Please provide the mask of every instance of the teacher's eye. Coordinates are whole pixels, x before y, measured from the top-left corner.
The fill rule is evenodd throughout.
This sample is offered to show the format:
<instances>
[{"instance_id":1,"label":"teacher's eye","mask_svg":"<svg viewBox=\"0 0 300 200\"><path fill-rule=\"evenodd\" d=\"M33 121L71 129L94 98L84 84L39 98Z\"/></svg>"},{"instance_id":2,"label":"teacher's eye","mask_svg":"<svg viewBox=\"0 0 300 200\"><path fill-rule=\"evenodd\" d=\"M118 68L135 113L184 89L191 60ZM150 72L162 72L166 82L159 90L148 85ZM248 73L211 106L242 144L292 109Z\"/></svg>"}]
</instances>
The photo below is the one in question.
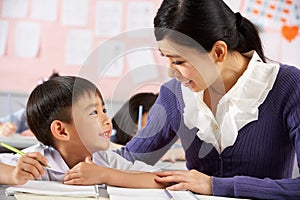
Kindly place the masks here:
<instances>
[{"instance_id":1,"label":"teacher's eye","mask_svg":"<svg viewBox=\"0 0 300 200\"><path fill-rule=\"evenodd\" d=\"M98 114L97 110L95 110L93 111L88 115L97 115Z\"/></svg>"},{"instance_id":2,"label":"teacher's eye","mask_svg":"<svg viewBox=\"0 0 300 200\"><path fill-rule=\"evenodd\" d=\"M176 65L180 65L184 63L184 61L173 61L172 64Z\"/></svg>"}]
</instances>

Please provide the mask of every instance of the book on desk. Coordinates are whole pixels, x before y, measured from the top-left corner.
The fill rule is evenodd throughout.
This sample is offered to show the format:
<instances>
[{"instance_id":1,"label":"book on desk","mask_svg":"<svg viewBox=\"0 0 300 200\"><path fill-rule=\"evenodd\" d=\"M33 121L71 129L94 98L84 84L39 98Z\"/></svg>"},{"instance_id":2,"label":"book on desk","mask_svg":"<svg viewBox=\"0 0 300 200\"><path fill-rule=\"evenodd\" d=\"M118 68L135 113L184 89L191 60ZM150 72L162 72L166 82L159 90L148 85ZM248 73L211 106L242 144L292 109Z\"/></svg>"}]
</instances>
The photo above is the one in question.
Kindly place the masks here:
<instances>
[{"instance_id":1,"label":"book on desk","mask_svg":"<svg viewBox=\"0 0 300 200\"><path fill-rule=\"evenodd\" d=\"M70 185L66 185L62 183L58 182L50 181L41 181L31 180L23 185L13 186L8 187L5 191L6 195L15 195L16 199L33 199L31 198L39 199L37 198L44 199L48 196L48 197L52 196L57 200L61 197L69 197L66 199L87 198L105 199L116 200L123 200L146 199L165 200L171 199L165 194L164 189L136 189L116 187L112 186L98 185L86 186ZM174 199L181 200L198 200L188 191L169 191ZM97 187L97 189L94 188Z\"/></svg>"},{"instance_id":2,"label":"book on desk","mask_svg":"<svg viewBox=\"0 0 300 200\"><path fill-rule=\"evenodd\" d=\"M7 187L5 191L7 195L14 195L17 200L46 200L50 199L61 200L88 200L92 199L109 200L170 200L170 197L166 194L164 189L137 189L116 187L114 186L96 185L99 191L95 190L95 185L89 186L67 185L59 182L49 181L28 181L25 185ZM198 200L196 199L205 200L234 200L234 198L219 197L202 195L196 195L188 191L168 191L172 195L172 199L177 200Z\"/></svg>"}]
</instances>

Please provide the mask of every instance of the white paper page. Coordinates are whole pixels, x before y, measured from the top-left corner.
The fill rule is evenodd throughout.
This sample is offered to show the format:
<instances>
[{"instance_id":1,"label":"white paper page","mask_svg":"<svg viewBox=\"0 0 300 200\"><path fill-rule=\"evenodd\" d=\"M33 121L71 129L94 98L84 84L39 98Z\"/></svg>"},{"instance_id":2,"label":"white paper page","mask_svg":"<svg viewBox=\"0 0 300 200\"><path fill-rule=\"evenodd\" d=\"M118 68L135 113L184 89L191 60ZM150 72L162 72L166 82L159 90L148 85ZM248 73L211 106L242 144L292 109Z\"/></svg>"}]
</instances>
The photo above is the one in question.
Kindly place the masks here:
<instances>
[{"instance_id":1,"label":"white paper page","mask_svg":"<svg viewBox=\"0 0 300 200\"><path fill-rule=\"evenodd\" d=\"M235 12L239 12L240 10L239 11L240 7L241 1L233 0L224 0L225 3Z\"/></svg>"},{"instance_id":2,"label":"white paper page","mask_svg":"<svg viewBox=\"0 0 300 200\"><path fill-rule=\"evenodd\" d=\"M58 1L56 0L32 0L31 3L31 18L33 19L46 20L51 21L55 21L57 17L58 3Z\"/></svg>"},{"instance_id":3,"label":"white paper page","mask_svg":"<svg viewBox=\"0 0 300 200\"><path fill-rule=\"evenodd\" d=\"M128 12L127 27L127 31L144 28L152 28L153 26L153 22L154 4L151 2L142 2L136 1L134 2L129 2L128 7Z\"/></svg>"},{"instance_id":4,"label":"white paper page","mask_svg":"<svg viewBox=\"0 0 300 200\"><path fill-rule=\"evenodd\" d=\"M166 195L163 190L164 189L137 189L123 188L117 187L109 186L108 185L107 190L109 194L110 200L142 200L140 199L147 200L154 200L152 199L159 200L168 200L167 196Z\"/></svg>"},{"instance_id":5,"label":"white paper page","mask_svg":"<svg viewBox=\"0 0 300 200\"><path fill-rule=\"evenodd\" d=\"M35 194L53 195L70 196L96 196L96 193L94 185L90 186L66 185L60 182L52 181L37 181L31 180L29 181L23 185L12 186L7 188L5 192L9 194L17 192L23 192Z\"/></svg>"},{"instance_id":6,"label":"white paper page","mask_svg":"<svg viewBox=\"0 0 300 200\"><path fill-rule=\"evenodd\" d=\"M32 22L18 22L16 25L14 35L14 54L17 56L28 58L35 58L37 55L40 45L41 29L40 24Z\"/></svg>"},{"instance_id":7,"label":"white paper page","mask_svg":"<svg viewBox=\"0 0 300 200\"><path fill-rule=\"evenodd\" d=\"M265 54L266 57L272 60L274 60L278 61L281 49L281 47L282 39L278 28L278 31L266 31L260 35L263 47Z\"/></svg>"},{"instance_id":8,"label":"white paper page","mask_svg":"<svg viewBox=\"0 0 300 200\"><path fill-rule=\"evenodd\" d=\"M93 36L91 31L85 30L70 30L67 37L66 56L66 64L70 64L79 65L83 64L84 62L88 57L91 50Z\"/></svg>"},{"instance_id":9,"label":"white paper page","mask_svg":"<svg viewBox=\"0 0 300 200\"><path fill-rule=\"evenodd\" d=\"M28 0L3 0L2 3L2 16L4 17L19 18L23 18L27 16L28 10Z\"/></svg>"},{"instance_id":10,"label":"white paper page","mask_svg":"<svg viewBox=\"0 0 300 200\"><path fill-rule=\"evenodd\" d=\"M20 194L16 194L13 196L17 199L15 200L95 200L95 198L93 197L78 197L60 196L56 196L54 197L50 195L40 195L34 194L18 193ZM109 200L109 198L106 198L100 197L96 200Z\"/></svg>"},{"instance_id":11,"label":"white paper page","mask_svg":"<svg viewBox=\"0 0 300 200\"><path fill-rule=\"evenodd\" d=\"M96 31L95 31L97 36L110 37L121 33L122 29L123 4L122 1L98 1L96 7Z\"/></svg>"},{"instance_id":12,"label":"white paper page","mask_svg":"<svg viewBox=\"0 0 300 200\"><path fill-rule=\"evenodd\" d=\"M63 25L74 26L85 26L87 25L87 21L89 9L89 0L63 0L62 11L62 23Z\"/></svg>"},{"instance_id":13,"label":"white paper page","mask_svg":"<svg viewBox=\"0 0 300 200\"><path fill-rule=\"evenodd\" d=\"M132 52L131 52L127 55L126 55L128 66L129 72L131 75L132 81L134 84L138 84L152 80L156 80L160 77L159 76L157 68L156 63L153 56L153 52L150 50L144 49L146 50L140 50Z\"/></svg>"},{"instance_id":14,"label":"white paper page","mask_svg":"<svg viewBox=\"0 0 300 200\"><path fill-rule=\"evenodd\" d=\"M123 188L111 186L108 186L107 190L109 194L110 200L136 200L134 199L141 200L139 199L148 200L154 200L152 199L159 200L169 200L169 198L165 192L164 189L139 189ZM197 200L198 198L194 196L191 192L187 191L169 191L169 192L174 198L174 200ZM209 198L199 198L200 199L214 199L214 197L207 196Z\"/></svg>"},{"instance_id":15,"label":"white paper page","mask_svg":"<svg viewBox=\"0 0 300 200\"><path fill-rule=\"evenodd\" d=\"M124 58L122 54L124 51L124 43L115 41L111 42L109 42L109 44L105 49L105 50L104 54L99 55L99 64L98 69L100 70L98 74L104 74L105 77L109 77L111 78L116 77L120 77L122 74L124 70Z\"/></svg>"},{"instance_id":16,"label":"white paper page","mask_svg":"<svg viewBox=\"0 0 300 200\"><path fill-rule=\"evenodd\" d=\"M5 54L7 41L8 29L8 22L6 21L1 20L0 23L0 56L3 56Z\"/></svg>"},{"instance_id":17,"label":"white paper page","mask_svg":"<svg viewBox=\"0 0 300 200\"><path fill-rule=\"evenodd\" d=\"M280 62L298 67L300 70L300 58L299 54L300 40L300 36L298 33L298 36L290 42L288 41L284 38L282 38L283 42L281 43L283 43L281 51L281 60L279 60Z\"/></svg>"}]
</instances>

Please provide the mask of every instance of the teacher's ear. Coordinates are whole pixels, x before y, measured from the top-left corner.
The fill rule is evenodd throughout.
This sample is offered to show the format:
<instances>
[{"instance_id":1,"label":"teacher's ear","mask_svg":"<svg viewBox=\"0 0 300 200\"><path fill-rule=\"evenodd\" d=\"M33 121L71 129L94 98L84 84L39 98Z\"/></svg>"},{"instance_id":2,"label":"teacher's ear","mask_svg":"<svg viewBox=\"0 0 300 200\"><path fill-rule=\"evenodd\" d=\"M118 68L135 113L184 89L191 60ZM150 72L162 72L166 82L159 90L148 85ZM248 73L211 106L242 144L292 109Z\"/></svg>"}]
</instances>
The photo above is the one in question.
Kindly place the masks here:
<instances>
[{"instance_id":1,"label":"teacher's ear","mask_svg":"<svg viewBox=\"0 0 300 200\"><path fill-rule=\"evenodd\" d=\"M227 53L227 44L223 41L219 41L215 42L212 48L211 53L216 62L222 62L226 59Z\"/></svg>"},{"instance_id":2,"label":"teacher's ear","mask_svg":"<svg viewBox=\"0 0 300 200\"><path fill-rule=\"evenodd\" d=\"M62 122L59 120L55 120L51 123L50 128L53 136L59 140L68 141L70 139L70 135L67 130L65 126L64 122Z\"/></svg>"}]
</instances>

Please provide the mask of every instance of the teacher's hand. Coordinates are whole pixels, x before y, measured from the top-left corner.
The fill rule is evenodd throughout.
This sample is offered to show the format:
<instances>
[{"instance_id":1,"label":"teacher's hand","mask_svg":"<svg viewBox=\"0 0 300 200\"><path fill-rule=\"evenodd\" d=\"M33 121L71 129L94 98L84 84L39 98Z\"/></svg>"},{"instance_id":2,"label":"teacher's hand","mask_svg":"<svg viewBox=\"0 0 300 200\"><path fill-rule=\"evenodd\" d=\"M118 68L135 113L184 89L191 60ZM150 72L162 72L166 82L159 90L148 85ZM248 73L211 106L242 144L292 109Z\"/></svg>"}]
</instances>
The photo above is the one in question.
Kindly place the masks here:
<instances>
[{"instance_id":1,"label":"teacher's hand","mask_svg":"<svg viewBox=\"0 0 300 200\"><path fill-rule=\"evenodd\" d=\"M160 172L156 172L154 173L160 177L155 178L156 181L162 183L176 183L173 185L168 187L167 189L172 190L189 190L193 192L201 194L210 195L212 194L212 182L211 177L196 170L186 170L182 171L170 171Z\"/></svg>"}]
</instances>

